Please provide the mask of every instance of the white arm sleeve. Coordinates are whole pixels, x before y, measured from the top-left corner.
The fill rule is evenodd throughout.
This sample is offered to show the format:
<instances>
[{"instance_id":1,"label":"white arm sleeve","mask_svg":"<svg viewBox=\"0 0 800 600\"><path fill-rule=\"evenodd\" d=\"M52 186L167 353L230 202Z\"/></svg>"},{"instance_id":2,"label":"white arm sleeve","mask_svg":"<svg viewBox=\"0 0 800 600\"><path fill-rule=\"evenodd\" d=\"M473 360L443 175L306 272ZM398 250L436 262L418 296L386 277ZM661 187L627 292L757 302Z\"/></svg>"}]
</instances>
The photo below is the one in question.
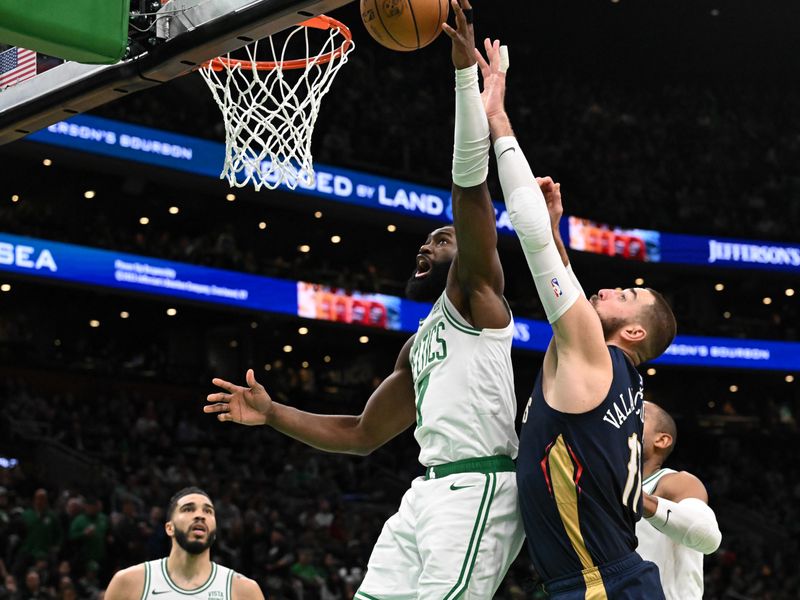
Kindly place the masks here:
<instances>
[{"instance_id":1,"label":"white arm sleeve","mask_svg":"<svg viewBox=\"0 0 800 600\"><path fill-rule=\"evenodd\" d=\"M548 320L551 324L557 321L574 303L580 296L580 286L575 286L569 275L568 269L564 266L552 235L550 220L545 200L526 159L515 137L508 136L497 139L495 143L499 177L510 219L520 241Z\"/></svg>"},{"instance_id":2,"label":"white arm sleeve","mask_svg":"<svg viewBox=\"0 0 800 600\"><path fill-rule=\"evenodd\" d=\"M478 66L476 65L456 71L454 152L453 153L452 178L454 184L464 188L478 186L486 180L489 168L490 132L488 121L480 94L478 82Z\"/></svg>"},{"instance_id":3,"label":"white arm sleeve","mask_svg":"<svg viewBox=\"0 0 800 600\"><path fill-rule=\"evenodd\" d=\"M654 515L646 519L652 526L667 536L676 543L705 554L709 554L717 550L721 542L721 534L714 511L702 500L694 498L688 498L676 503L658 496L658 505Z\"/></svg>"},{"instance_id":4,"label":"white arm sleeve","mask_svg":"<svg viewBox=\"0 0 800 600\"><path fill-rule=\"evenodd\" d=\"M566 267L567 272L570 279L578 291L580 295L585 297L586 295L578 279L574 272L570 263Z\"/></svg>"}]
</instances>

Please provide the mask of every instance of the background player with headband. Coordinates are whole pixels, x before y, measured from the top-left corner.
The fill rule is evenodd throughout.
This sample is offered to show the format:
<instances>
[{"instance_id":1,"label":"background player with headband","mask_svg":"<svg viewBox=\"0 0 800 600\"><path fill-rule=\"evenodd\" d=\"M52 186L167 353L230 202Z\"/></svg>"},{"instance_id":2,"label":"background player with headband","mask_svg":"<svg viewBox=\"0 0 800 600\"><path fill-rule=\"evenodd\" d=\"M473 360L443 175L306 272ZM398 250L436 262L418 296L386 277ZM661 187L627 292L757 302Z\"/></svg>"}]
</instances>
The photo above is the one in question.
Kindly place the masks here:
<instances>
[{"instance_id":1,"label":"background player with headband","mask_svg":"<svg viewBox=\"0 0 800 600\"><path fill-rule=\"evenodd\" d=\"M659 568L661 581L667 600L700 600L703 596L703 555L715 552L721 543L721 534L714 512L708 505L708 494L702 482L692 474L662 467L674 449L677 439L677 428L671 416L659 406L651 402L646 402L643 447L643 513L645 518L636 524L636 532L639 543L637 551L642 557L655 563Z\"/></svg>"},{"instance_id":2,"label":"background player with headband","mask_svg":"<svg viewBox=\"0 0 800 600\"><path fill-rule=\"evenodd\" d=\"M563 599L662 599L657 567L636 555L635 523L641 512L641 481L640 450L644 418L642 379L634 367L661 354L674 338L676 327L671 309L656 291L640 288L622 290L603 289L587 300L553 234L546 196L561 207L560 185L536 180L514 135L504 104L504 93L497 93L486 105L501 184L511 220L518 236L553 333L534 391L524 414L517 475L521 507L531 557L551 597ZM489 66L479 57L483 70Z\"/></svg>"},{"instance_id":3,"label":"background player with headband","mask_svg":"<svg viewBox=\"0 0 800 600\"><path fill-rule=\"evenodd\" d=\"M247 376L248 389L215 378L214 383L227 391L210 395L206 412L219 413L218 419L251 425L266 424L309 445L328 451L368 454L416 422L415 436L420 446L419 461L427 468L425 476L415 479L403 498L399 510L385 524L370 557L366 576L355 596L357 600L421 600L492 597L522 545L523 537L514 469L518 440L514 425L516 408L510 352L515 324L503 295L504 277L496 247L497 235L495 212L487 187L490 133L478 82L474 37L469 3L453 1L457 29L443 25L451 39L456 81L455 142L453 156L453 189L454 225L433 230L417 254L417 267L405 290L411 299L435 302L433 308L401 350L393 373L373 392L361 416L334 416L310 414L273 402L249 370ZM493 96L500 74L500 50L490 47L484 73L484 100Z\"/></svg>"}]
</instances>

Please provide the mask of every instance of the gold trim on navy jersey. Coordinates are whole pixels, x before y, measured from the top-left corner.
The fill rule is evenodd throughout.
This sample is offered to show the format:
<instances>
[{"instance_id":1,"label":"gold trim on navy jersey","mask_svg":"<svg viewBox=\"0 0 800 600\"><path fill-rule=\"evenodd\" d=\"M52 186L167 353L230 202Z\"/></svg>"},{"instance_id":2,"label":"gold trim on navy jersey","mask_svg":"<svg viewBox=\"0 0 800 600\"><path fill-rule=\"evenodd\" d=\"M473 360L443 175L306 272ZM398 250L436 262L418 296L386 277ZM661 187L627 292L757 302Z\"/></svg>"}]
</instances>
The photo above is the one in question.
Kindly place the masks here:
<instances>
[{"instance_id":1,"label":"gold trim on navy jersey","mask_svg":"<svg viewBox=\"0 0 800 600\"><path fill-rule=\"evenodd\" d=\"M578 499L580 488L579 484L582 473L582 466L560 433L555 442L549 446L542 465L563 526L572 546L580 561L583 568L582 573L587 589L586 600L608 600L600 571L593 561L581 532Z\"/></svg>"}]
</instances>

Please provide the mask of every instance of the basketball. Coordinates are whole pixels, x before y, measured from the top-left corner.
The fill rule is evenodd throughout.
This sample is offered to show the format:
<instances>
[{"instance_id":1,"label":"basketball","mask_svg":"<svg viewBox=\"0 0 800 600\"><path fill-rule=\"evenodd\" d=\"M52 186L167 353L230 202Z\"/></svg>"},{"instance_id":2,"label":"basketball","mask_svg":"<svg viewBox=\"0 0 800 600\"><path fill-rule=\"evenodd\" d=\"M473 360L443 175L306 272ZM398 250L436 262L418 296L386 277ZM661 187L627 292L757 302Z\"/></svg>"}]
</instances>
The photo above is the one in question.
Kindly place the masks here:
<instances>
[{"instance_id":1,"label":"basketball","mask_svg":"<svg viewBox=\"0 0 800 600\"><path fill-rule=\"evenodd\" d=\"M447 19L449 12L449 0L361 0L360 7L362 20L367 30L376 41L385 47L397 51L412 51L427 46L442 32L441 24Z\"/></svg>"}]
</instances>

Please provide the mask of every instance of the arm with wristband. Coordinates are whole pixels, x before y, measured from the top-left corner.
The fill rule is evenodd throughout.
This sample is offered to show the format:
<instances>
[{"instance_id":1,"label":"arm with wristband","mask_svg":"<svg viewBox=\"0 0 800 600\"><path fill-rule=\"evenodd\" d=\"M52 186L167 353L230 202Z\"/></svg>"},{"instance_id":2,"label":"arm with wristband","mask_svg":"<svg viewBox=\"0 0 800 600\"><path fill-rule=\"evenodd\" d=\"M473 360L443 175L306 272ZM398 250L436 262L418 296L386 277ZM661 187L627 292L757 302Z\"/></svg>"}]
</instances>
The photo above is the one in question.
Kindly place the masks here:
<instances>
[{"instance_id":1,"label":"arm with wristband","mask_svg":"<svg viewBox=\"0 0 800 600\"><path fill-rule=\"evenodd\" d=\"M510 315L503 299L504 277L497 250L496 216L486 182L491 144L489 126L479 87L471 7L468 0L451 0L457 28L443 24L443 29L452 40L452 57L455 70L455 126L452 171L452 198L454 225L458 250L450 271L447 284L447 294L460 313L476 328L504 328L510 323ZM495 85L500 74L496 55L491 55L488 71L484 73L484 94Z\"/></svg>"}]
</instances>

